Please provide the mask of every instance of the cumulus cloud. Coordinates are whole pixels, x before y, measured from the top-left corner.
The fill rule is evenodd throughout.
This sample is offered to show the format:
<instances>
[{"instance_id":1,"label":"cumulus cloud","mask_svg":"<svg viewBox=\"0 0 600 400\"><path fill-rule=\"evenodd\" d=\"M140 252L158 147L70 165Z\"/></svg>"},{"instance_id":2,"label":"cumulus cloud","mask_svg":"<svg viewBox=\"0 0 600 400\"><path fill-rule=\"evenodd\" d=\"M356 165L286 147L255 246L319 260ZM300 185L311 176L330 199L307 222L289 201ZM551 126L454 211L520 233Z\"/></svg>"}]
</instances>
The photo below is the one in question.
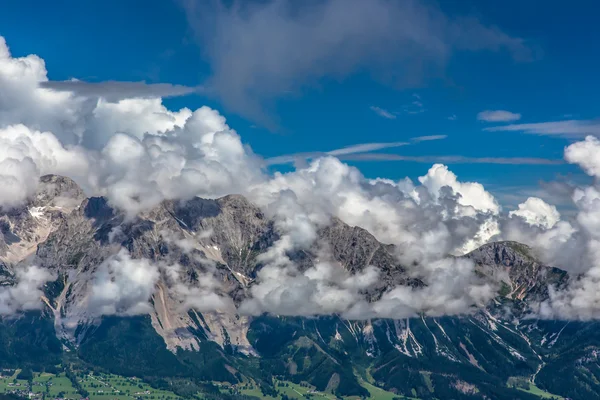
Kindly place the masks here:
<instances>
[{"instance_id":1,"label":"cumulus cloud","mask_svg":"<svg viewBox=\"0 0 600 400\"><path fill-rule=\"evenodd\" d=\"M145 259L132 259L127 251L123 249L118 253L100 264L94 273L87 306L88 312L92 315L128 315L147 314L151 309L149 301L159 277L158 267L149 260Z\"/></svg>"},{"instance_id":2,"label":"cumulus cloud","mask_svg":"<svg viewBox=\"0 0 600 400\"><path fill-rule=\"evenodd\" d=\"M509 217L514 216L522 217L528 224L540 226L547 229L553 228L560 219L560 215L555 206L549 204L539 198L530 197L523 203L518 205L518 210L516 210L509 212Z\"/></svg>"},{"instance_id":3,"label":"cumulus cloud","mask_svg":"<svg viewBox=\"0 0 600 400\"><path fill-rule=\"evenodd\" d=\"M497 295L499 281L485 280L475 274L473 262L467 259L445 258L432 263L425 267L428 273L427 286L419 288L415 288L408 286L398 286L383 295L380 300L370 305L375 316L382 318L402 318L413 317L421 313L432 317L461 314L484 306Z\"/></svg>"},{"instance_id":4,"label":"cumulus cloud","mask_svg":"<svg viewBox=\"0 0 600 400\"><path fill-rule=\"evenodd\" d=\"M300 315L339 314L355 318L370 316L402 317L422 313L438 315L468 312L492 299L496 289L494 282L481 281L470 262L448 256L464 253L496 237L517 238L543 252L545 259L563 268L575 262L581 273L592 271L600 255L600 190L594 185L573 191L572 200L580 212L573 221L562 221L556 209L540 200L529 199L511 213L504 213L497 200L478 182L464 182L444 165L435 164L415 182L408 180L367 179L359 170L344 163L339 159L406 144L402 142L360 144L309 157L310 163L286 173L267 174L264 167L268 162L253 154L221 114L210 108L169 110L158 97L112 99L99 93L59 92L40 86L47 78L43 60L35 56L13 58L2 40L0 44L0 84L4 91L0 101L0 182L11 190L0 194L0 207L16 207L34 193L39 176L50 173L69 175L84 187L88 195L102 195L131 218L167 199L187 199L197 196L213 198L232 193L244 194L273 219L279 240L259 258L263 266L239 311L251 314L266 312L289 315L300 299L304 300ZM184 306L204 310L232 310L234 306L209 269L194 285L185 280L180 266L166 266L132 258L123 250L99 265L93 277L88 302L92 315L147 313L149 301L160 279L170 279ZM366 303L365 293L381 272L369 267L353 276L333 261L325 248L315 265L305 270L294 260L293 253L313 248L318 232L335 217L350 225L365 228L383 243L395 245L395 255L411 277L422 280L424 287L394 287L376 303ZM567 147L565 161L578 164L592 176L598 176L599 144L593 137ZM407 144L442 139L442 134L412 138ZM34 292L39 282L24 278L25 288ZM14 300L21 292L8 295L6 303L27 303Z\"/></svg>"},{"instance_id":5,"label":"cumulus cloud","mask_svg":"<svg viewBox=\"0 0 600 400\"><path fill-rule=\"evenodd\" d=\"M425 176L419 178L420 183L424 186L435 196L439 196L440 190L444 187L449 187L459 194L458 203L463 206L468 207L472 207L474 211L480 211L498 214L500 210L500 206L491 194L484 189L482 184L475 182L470 182L462 183L457 180L457 176L448 169L448 167L441 164L435 164L428 172Z\"/></svg>"},{"instance_id":6,"label":"cumulus cloud","mask_svg":"<svg viewBox=\"0 0 600 400\"><path fill-rule=\"evenodd\" d=\"M131 216L168 198L187 198L197 195L212 197L238 192L261 176L262 172L253 155L242 143L237 133L228 127L220 114L205 106L193 112L186 108L176 111L167 110L160 98L133 98L110 101L103 97L90 99L79 93L59 93L39 86L48 80L43 60L36 56L12 58L3 39L0 43L0 81L3 91L0 107L0 162L3 166L0 179L4 186L11 189L0 194L0 207L13 207L32 194L39 176L50 173L67 175L73 178L91 195L106 195L115 206L126 210Z\"/></svg>"},{"instance_id":7,"label":"cumulus cloud","mask_svg":"<svg viewBox=\"0 0 600 400\"><path fill-rule=\"evenodd\" d=\"M239 311L244 314L257 315L267 312L276 315L308 316L321 315L343 314L364 301L365 296L359 292L377 283L379 271L372 267L367 267L364 271L351 275L338 265L322 262L301 273L290 266L283 267L272 265L259 270L258 284L251 287L252 296L241 304ZM366 317L361 315L361 320Z\"/></svg>"},{"instance_id":8,"label":"cumulus cloud","mask_svg":"<svg viewBox=\"0 0 600 400\"><path fill-rule=\"evenodd\" d=\"M42 303L41 299L43 295L42 288L44 284L54 278L48 270L35 266L28 266L24 268L17 270L15 275L16 283L12 286L2 286L0 289L0 315L11 315L20 311L25 311L38 309L42 307Z\"/></svg>"},{"instance_id":9,"label":"cumulus cloud","mask_svg":"<svg viewBox=\"0 0 600 400\"><path fill-rule=\"evenodd\" d=\"M515 121L521 119L521 114L515 113L509 111L503 110L487 110L481 112L477 114L477 119L481 121L490 122L510 122Z\"/></svg>"},{"instance_id":10,"label":"cumulus cloud","mask_svg":"<svg viewBox=\"0 0 600 400\"><path fill-rule=\"evenodd\" d=\"M570 190L575 211L575 217L568 221L561 220L557 210L540 199L530 198L515 211L509 214L510 218L503 223L503 236L529 244L543 261L571 272L571 277L563 288L550 287L550 296L533 310L541 317L564 319L597 319L600 315L597 300L597 293L600 259L600 189L596 180L592 185L580 187ZM596 138L589 136L584 141L573 143L565 149L565 159L569 162L577 164L589 175L597 178L600 173L597 163L600 153L600 147Z\"/></svg>"},{"instance_id":11,"label":"cumulus cloud","mask_svg":"<svg viewBox=\"0 0 600 400\"><path fill-rule=\"evenodd\" d=\"M596 138L592 136L589 136L583 141L572 144L565 149L565 159L571 163L578 164L589 176L600 177L600 160L598 156L600 153L600 141Z\"/></svg>"},{"instance_id":12,"label":"cumulus cloud","mask_svg":"<svg viewBox=\"0 0 600 400\"><path fill-rule=\"evenodd\" d=\"M213 73L207 84L230 109L268 125L273 124L264 111L273 99L315 83L325 77L342 79L360 71L367 71L384 81L396 85L415 86L431 76L438 77L444 73L445 66L455 51L504 51L517 61L529 61L537 56L525 39L511 36L496 27L486 26L472 16L447 16L437 7L423 1L392 1L330 0L299 5L291 1L277 0L254 3L235 2L231 5L224 2L201 2L181 0L189 21Z\"/></svg>"},{"instance_id":13,"label":"cumulus cloud","mask_svg":"<svg viewBox=\"0 0 600 400\"><path fill-rule=\"evenodd\" d=\"M181 303L181 308L183 312L193 309L200 312L219 312L236 313L236 308L232 299L226 294L221 282L216 279L214 267L209 268L205 271L196 273L196 278L194 282L187 282L184 277L186 273L183 267L178 264L162 266L161 267L165 274L166 280L170 291Z\"/></svg>"},{"instance_id":14,"label":"cumulus cloud","mask_svg":"<svg viewBox=\"0 0 600 400\"><path fill-rule=\"evenodd\" d=\"M600 269L597 267L593 267L582 276L571 281L567 289L562 290L551 287L549 293L549 299L542 302L539 306L538 313L542 318L549 319L557 319L570 320L574 319L585 320L600 319L600 307L598 307L600 300L598 288L600 284Z\"/></svg>"},{"instance_id":15,"label":"cumulus cloud","mask_svg":"<svg viewBox=\"0 0 600 400\"><path fill-rule=\"evenodd\" d=\"M90 273L90 280L84 294L80 298L77 312L92 318L111 315L128 316L147 314L153 310L152 301L163 301L155 296L159 293L175 300L175 307L184 314L191 309L201 312L226 313L235 313L236 309L233 300L227 293L226 289L217 277L215 263L205 258L199 259L202 268L193 270L194 279L190 279L190 271L176 263L169 263L142 258L133 258L125 248L121 248L118 252L108 257ZM177 239L169 233L168 241L182 247L186 252L197 246L196 240L205 236L201 233L198 238L186 240ZM165 292L159 292L159 288ZM196 254L195 258L201 256Z\"/></svg>"},{"instance_id":16,"label":"cumulus cloud","mask_svg":"<svg viewBox=\"0 0 600 400\"><path fill-rule=\"evenodd\" d=\"M76 100L68 93L60 93L38 87L40 83L48 80L44 61L36 55L29 55L25 57L12 57L4 38L0 36L0 85L2 92L0 99L0 127L21 123L34 130L47 131L62 135L59 139L68 141L72 143L82 132L82 127L78 124L79 112L84 105L82 101Z\"/></svg>"},{"instance_id":17,"label":"cumulus cloud","mask_svg":"<svg viewBox=\"0 0 600 400\"><path fill-rule=\"evenodd\" d=\"M40 176L50 173L66 175L73 175L73 171L79 177L85 177L89 166L88 160L83 150L79 148L65 148L52 133L32 130L23 125L12 125L0 129L0 185L2 189L0 193L0 208L9 208L20 205L36 191Z\"/></svg>"}]
</instances>

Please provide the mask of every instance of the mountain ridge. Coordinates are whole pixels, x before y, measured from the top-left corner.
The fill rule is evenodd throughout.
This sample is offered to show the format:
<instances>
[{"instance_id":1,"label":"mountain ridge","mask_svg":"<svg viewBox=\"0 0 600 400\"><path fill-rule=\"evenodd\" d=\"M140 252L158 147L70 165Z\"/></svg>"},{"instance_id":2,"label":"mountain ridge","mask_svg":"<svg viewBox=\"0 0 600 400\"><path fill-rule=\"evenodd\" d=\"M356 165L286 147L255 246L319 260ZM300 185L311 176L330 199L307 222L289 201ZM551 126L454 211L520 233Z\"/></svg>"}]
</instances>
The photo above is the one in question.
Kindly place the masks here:
<instances>
[{"instance_id":1,"label":"mountain ridge","mask_svg":"<svg viewBox=\"0 0 600 400\"><path fill-rule=\"evenodd\" d=\"M387 390L407 396L423 398L515 398L515 391L506 385L513 378L539 384L558 393L569 393L552 385L557 376L546 371L556 367L549 357L563 357L562 341L577 337L578 331L568 332L563 325L527 318L527 304L548 297L548 285L566 285L568 273L540 263L526 246L512 242L489 243L463 257L473 261L480 277L500 279L504 286L489 306L469 315L433 318L423 315L397 320L384 319L346 320L340 316L302 317L268 315L244 316L232 311L202 311L204 302L215 297L194 297L194 290L202 292L205 273L210 272L219 284L209 294L231 299L236 306L248 297L262 266L261 256L279 237L272 221L260 209L241 196L233 195L211 200L195 198L185 202L168 200L132 219L116 210L102 197L82 198L78 207L64 200L62 194L73 193L78 201L82 195L67 178L45 176L36 197L23 208L1 216L6 223L2 238L7 248L25 241L27 249L37 248L16 262L8 249L2 254L10 278L20 266L31 262L55 274L56 279L44 285L42 319L52 324L60 343L87 363L118 373L153 376L163 374L186 379L239 381L247 378L268 386L269 376L281 376L341 395L365 395L355 369L371 371L359 379L370 379ZM332 218L331 223L319 229L317 241L326 247L337 266L354 275L373 265L383 271L375 285L362 293L373 302L389 289L400 285L417 288L425 285L396 260L394 246L381 243L367 231ZM144 259L161 266L179 265L175 284L164 270L158 271L149 296L151 308L140 316L127 315L128 307L140 304L126 294L115 316L102 316L87 307L98 302L93 293L100 275L118 273L109 262L116 257L134 264ZM289 255L302 272L316 264L320 248L312 247ZM600 398L600 387L576 386L589 398ZM591 360L590 350L581 349L579 360ZM159 369L152 366L152 358L164 360L164 366ZM125 358L115 356L126 346ZM190 297L184 302L178 296L183 292ZM126 293L130 287L116 288Z\"/></svg>"}]
</instances>

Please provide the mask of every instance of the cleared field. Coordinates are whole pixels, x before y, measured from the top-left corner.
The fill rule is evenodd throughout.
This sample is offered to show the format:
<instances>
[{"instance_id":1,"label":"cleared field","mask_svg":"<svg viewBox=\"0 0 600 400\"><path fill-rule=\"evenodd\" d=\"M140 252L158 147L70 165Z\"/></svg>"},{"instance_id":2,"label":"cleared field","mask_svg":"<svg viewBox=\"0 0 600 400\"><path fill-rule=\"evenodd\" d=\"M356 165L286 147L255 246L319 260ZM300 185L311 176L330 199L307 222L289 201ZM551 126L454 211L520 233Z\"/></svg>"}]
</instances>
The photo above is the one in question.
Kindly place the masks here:
<instances>
[{"instance_id":1,"label":"cleared field","mask_svg":"<svg viewBox=\"0 0 600 400\"><path fill-rule=\"evenodd\" d=\"M320 392L309 386L305 386L290 382L277 380L275 387L279 394L278 398L284 395L291 399L305 399L307 395L315 399L325 399L334 400L337 398L333 394ZM360 384L370 392L370 399L383 400L410 399L384 390L362 380ZM256 385L245 384L234 387L242 394L257 397L263 399L275 399L274 397L268 396L263 396L260 390ZM345 397L350 400L359 398L357 397ZM226 391L228 389L224 387L222 389Z\"/></svg>"},{"instance_id":2,"label":"cleared field","mask_svg":"<svg viewBox=\"0 0 600 400\"><path fill-rule=\"evenodd\" d=\"M4 377L0 379L0 393L6 393L11 391L20 389L24 390L29 387L27 381L21 380L16 380L10 377Z\"/></svg>"},{"instance_id":3,"label":"cleared field","mask_svg":"<svg viewBox=\"0 0 600 400\"><path fill-rule=\"evenodd\" d=\"M31 391L35 393L46 393L46 397L55 398L62 397L69 400L74 400L82 398L77 391L72 385L70 380L64 374L55 375L47 373L35 374L33 380L31 387Z\"/></svg>"},{"instance_id":4,"label":"cleared field","mask_svg":"<svg viewBox=\"0 0 600 400\"><path fill-rule=\"evenodd\" d=\"M168 391L155 389L140 380L136 378L130 378L109 374L95 375L89 374L89 375L78 376L78 380L83 388L89 392L90 400L111 399L123 400L135 398L139 398L151 400L177 400L180 398L173 393Z\"/></svg>"},{"instance_id":5,"label":"cleared field","mask_svg":"<svg viewBox=\"0 0 600 400\"><path fill-rule=\"evenodd\" d=\"M544 399L563 399L563 398L557 395L552 394L543 390L532 384L530 384L530 386L528 390L523 389L519 389L521 390L537 396Z\"/></svg>"}]
</instances>

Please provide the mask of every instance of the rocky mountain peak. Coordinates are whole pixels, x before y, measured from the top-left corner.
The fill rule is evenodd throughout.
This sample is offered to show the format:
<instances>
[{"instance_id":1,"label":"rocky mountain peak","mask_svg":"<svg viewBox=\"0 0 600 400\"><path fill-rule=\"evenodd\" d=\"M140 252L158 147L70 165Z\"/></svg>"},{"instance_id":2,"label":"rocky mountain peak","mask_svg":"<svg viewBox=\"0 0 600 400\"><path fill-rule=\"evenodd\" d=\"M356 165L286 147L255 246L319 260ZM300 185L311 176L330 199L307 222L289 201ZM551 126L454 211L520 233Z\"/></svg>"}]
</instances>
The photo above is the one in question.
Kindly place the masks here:
<instances>
[{"instance_id":1,"label":"rocky mountain peak","mask_svg":"<svg viewBox=\"0 0 600 400\"><path fill-rule=\"evenodd\" d=\"M37 245L45 241L50 234L65 216L78 207L85 198L83 191L72 179L63 176L53 175L46 175L41 177L36 193L24 204L20 207L12 209L0 214L0 262L7 264L16 264L35 253Z\"/></svg>"},{"instance_id":2,"label":"rocky mountain peak","mask_svg":"<svg viewBox=\"0 0 600 400\"><path fill-rule=\"evenodd\" d=\"M75 208L85 199L85 195L83 191L77 183L71 179L67 177L56 175L45 175L41 177L36 194L32 199L32 205L38 207L44 207L49 206L56 207Z\"/></svg>"},{"instance_id":3,"label":"rocky mountain peak","mask_svg":"<svg viewBox=\"0 0 600 400\"><path fill-rule=\"evenodd\" d=\"M513 241L499 241L485 244L469 253L466 257L473 259L475 262L487 265L504 266L510 266L524 263L537 262L533 255L532 250L529 246Z\"/></svg>"},{"instance_id":4,"label":"rocky mountain peak","mask_svg":"<svg viewBox=\"0 0 600 400\"><path fill-rule=\"evenodd\" d=\"M565 283L568 278L566 272L546 265L535 257L531 248L521 243L510 241L500 241L486 244L464 256L474 261L480 273L484 275L500 278L504 283L501 294L510 298L522 300L531 296L535 297L546 296L550 285L560 285Z\"/></svg>"}]
</instances>

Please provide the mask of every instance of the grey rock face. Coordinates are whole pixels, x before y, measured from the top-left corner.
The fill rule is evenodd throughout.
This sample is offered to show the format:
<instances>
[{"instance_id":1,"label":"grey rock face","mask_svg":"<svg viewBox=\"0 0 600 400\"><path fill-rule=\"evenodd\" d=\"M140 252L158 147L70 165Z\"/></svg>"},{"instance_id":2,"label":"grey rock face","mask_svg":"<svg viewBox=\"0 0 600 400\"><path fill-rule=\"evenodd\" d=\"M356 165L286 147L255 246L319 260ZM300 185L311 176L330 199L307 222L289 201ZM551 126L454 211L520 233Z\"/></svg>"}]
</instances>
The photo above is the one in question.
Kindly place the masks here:
<instances>
[{"instance_id":1,"label":"grey rock face","mask_svg":"<svg viewBox=\"0 0 600 400\"><path fill-rule=\"evenodd\" d=\"M16 264L35 253L36 246L44 241L55 227L59 225L62 219L81 203L85 196L77 184L69 178L50 175L41 178L36 194L22 207L0 212L0 261L6 264Z\"/></svg>"},{"instance_id":2,"label":"grey rock face","mask_svg":"<svg viewBox=\"0 0 600 400\"><path fill-rule=\"evenodd\" d=\"M97 267L124 247L134 259L144 258L163 265L179 264L183 269L184 283L193 287L198 284L197 280L209 267L221 285L223 293L239 304L246 296L261 266L256 257L267 250L279 237L273 222L257 207L241 196L232 195L214 200L195 198L186 202L166 201L131 220L110 205L106 199L99 197L85 198L73 181L50 176L43 178L40 194L33 200L40 207L59 209L59 204L70 204L68 195L72 196L72 203L79 202L78 207L62 212L52 219L47 235L36 242L37 249L33 261L43 267L54 271L64 282L61 291L49 294L47 301L57 319L57 329L65 339L78 343L73 327L94 324L94 317L86 314L81 305L86 303L90 289L90 282ZM335 218L330 225L320 230L313 249L289 255L305 269L314 264L323 248L343 268L353 273L372 265L382 270L382 279L367 295L372 299L378 298L388 287L400 284L416 284L408 278L404 269L393 257L393 247L381 244L369 233L363 229L349 226ZM161 276L153 303L153 323L170 348L193 348L199 346L191 332L204 331L207 336L219 342L227 340L240 347L250 349L245 334L249 322L246 317L206 315L191 319L174 294L166 276ZM198 327L198 320L207 325Z\"/></svg>"},{"instance_id":3,"label":"grey rock face","mask_svg":"<svg viewBox=\"0 0 600 400\"><path fill-rule=\"evenodd\" d=\"M269 247L277 237L273 229L272 221L268 220L260 209L241 196L237 195L230 195L216 200L208 200L196 198L184 203L180 202L167 202L164 207L172 213L183 229L191 232L204 234L209 238L203 242L209 246L216 246L224 262L233 270L253 278L255 273L256 262L255 257Z\"/></svg>"},{"instance_id":4,"label":"grey rock face","mask_svg":"<svg viewBox=\"0 0 600 400\"><path fill-rule=\"evenodd\" d=\"M485 275L493 275L505 272L507 279L503 279L506 285L502 294L508 298L521 300L530 299L538 300L548 296L548 285L564 285L569 278L565 271L545 265L537 260L528 246L515 242L506 241L486 244L465 256L477 263L479 272Z\"/></svg>"},{"instance_id":5,"label":"grey rock face","mask_svg":"<svg viewBox=\"0 0 600 400\"><path fill-rule=\"evenodd\" d=\"M54 175L45 175L40 178L40 183L36 194L32 201L33 205L39 207L51 206L59 208L65 208L70 210L78 206L85 199L85 195L79 186L71 179L66 177Z\"/></svg>"},{"instance_id":6,"label":"grey rock face","mask_svg":"<svg viewBox=\"0 0 600 400\"><path fill-rule=\"evenodd\" d=\"M89 297L91 281L98 266L125 247L133 259L145 258L161 265L181 265L183 283L191 287L198 286L201 275L210 270L221 286L221 293L230 297L238 304L246 297L261 266L257 258L279 238L273 222L256 206L242 196L232 195L214 200L195 198L186 202L168 201L131 219L112 207L106 199L101 197L86 198L80 188L71 179L54 176L44 176L35 197L25 207L0 214L0 278L10 283L13 268L26 259L52 271L59 277L45 300L53 312L58 333L76 345L86 330L80 327L92 326L97 322L95 316L87 314L83 306ZM365 229L350 226L335 218L318 232L318 238L312 248L288 255L303 269L311 267L324 253L350 273L356 273L371 265L382 271L378 283L364 294L371 300L376 300L387 290L398 285L422 286L423 282L410 277L406 270L396 259L394 246L382 244ZM203 336L222 344L227 341L249 352L253 351L246 337L250 320L234 315L214 313L197 314L193 319L175 294L171 281L162 273L153 297L151 317L154 327L173 351L178 347L190 349L199 348L201 339L193 332L204 332ZM563 284L568 278L565 272L539 263L527 247L513 242L501 242L486 245L465 256L475 261L480 275L502 279L506 283L501 295L516 300L545 297L549 284Z\"/></svg>"}]
</instances>

